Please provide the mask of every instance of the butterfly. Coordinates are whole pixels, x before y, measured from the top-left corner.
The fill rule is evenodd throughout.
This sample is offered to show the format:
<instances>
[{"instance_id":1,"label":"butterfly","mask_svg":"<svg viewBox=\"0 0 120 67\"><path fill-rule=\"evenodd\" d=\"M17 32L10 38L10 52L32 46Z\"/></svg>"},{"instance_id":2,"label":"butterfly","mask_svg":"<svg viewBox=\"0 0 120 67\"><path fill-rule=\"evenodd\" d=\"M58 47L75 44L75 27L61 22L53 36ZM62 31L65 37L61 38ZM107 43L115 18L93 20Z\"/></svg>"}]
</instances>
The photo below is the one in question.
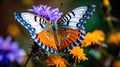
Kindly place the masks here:
<instances>
[{"instance_id":1,"label":"butterfly","mask_svg":"<svg viewBox=\"0 0 120 67\"><path fill-rule=\"evenodd\" d=\"M52 23L50 22L46 19L42 17L32 13L28 12L16 12L14 13L15 17L18 21L21 24L29 31L32 39L43 49L49 52L58 53L61 51L66 52L67 52L73 48L74 47L78 45L80 45L80 44L84 38L85 34L85 30L84 25L89 18L93 13L94 11L95 13L95 5L86 5L88 6L84 6L78 7L70 11L61 17L57 22L57 23L52 22Z\"/></svg>"}]
</instances>

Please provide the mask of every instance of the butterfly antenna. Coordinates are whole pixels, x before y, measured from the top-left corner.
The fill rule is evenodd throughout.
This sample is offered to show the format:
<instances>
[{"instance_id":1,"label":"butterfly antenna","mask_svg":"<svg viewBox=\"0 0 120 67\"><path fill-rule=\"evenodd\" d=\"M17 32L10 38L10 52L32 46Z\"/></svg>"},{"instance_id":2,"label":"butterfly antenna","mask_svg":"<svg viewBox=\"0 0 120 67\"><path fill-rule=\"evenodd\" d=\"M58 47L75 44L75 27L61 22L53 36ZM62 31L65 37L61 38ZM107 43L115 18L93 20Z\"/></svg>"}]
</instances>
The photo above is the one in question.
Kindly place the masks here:
<instances>
[{"instance_id":1,"label":"butterfly antenna","mask_svg":"<svg viewBox=\"0 0 120 67\"><path fill-rule=\"evenodd\" d=\"M61 1L60 8L61 11L63 4L63 0L59 0Z\"/></svg>"}]
</instances>

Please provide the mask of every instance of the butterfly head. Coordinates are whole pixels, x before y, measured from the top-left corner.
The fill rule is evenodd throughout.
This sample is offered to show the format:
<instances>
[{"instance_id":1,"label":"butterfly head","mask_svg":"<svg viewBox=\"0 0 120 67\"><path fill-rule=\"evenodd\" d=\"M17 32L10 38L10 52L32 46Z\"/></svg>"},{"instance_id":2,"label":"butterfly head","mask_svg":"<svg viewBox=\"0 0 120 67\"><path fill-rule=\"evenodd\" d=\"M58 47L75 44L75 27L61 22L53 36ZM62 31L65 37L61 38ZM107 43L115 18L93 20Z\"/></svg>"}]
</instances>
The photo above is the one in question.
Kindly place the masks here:
<instances>
[{"instance_id":1,"label":"butterfly head","mask_svg":"<svg viewBox=\"0 0 120 67\"><path fill-rule=\"evenodd\" d=\"M53 32L54 31L58 30L58 28L57 23L53 22L55 23L51 23L52 25Z\"/></svg>"}]
</instances>

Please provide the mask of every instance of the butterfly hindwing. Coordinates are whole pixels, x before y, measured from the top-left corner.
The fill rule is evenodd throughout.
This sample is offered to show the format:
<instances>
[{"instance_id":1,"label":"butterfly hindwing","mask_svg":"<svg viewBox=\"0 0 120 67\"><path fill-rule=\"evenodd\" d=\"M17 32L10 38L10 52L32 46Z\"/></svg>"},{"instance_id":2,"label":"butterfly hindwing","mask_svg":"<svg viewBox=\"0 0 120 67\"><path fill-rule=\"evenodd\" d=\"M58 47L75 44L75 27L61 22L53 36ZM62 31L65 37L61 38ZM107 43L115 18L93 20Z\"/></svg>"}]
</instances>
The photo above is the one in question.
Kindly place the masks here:
<instances>
[{"instance_id":1,"label":"butterfly hindwing","mask_svg":"<svg viewBox=\"0 0 120 67\"><path fill-rule=\"evenodd\" d=\"M83 6L76 8L69 12L64 16L63 15L63 19L62 17L60 21L59 21L61 25L62 28L70 28L80 30L82 26L87 22L85 21L89 19L89 18L95 10L95 6L93 5L89 5L87 6Z\"/></svg>"},{"instance_id":2,"label":"butterfly hindwing","mask_svg":"<svg viewBox=\"0 0 120 67\"><path fill-rule=\"evenodd\" d=\"M59 33L60 41L61 41L59 49L64 52L68 52L70 50L74 47L80 45L80 44L84 38L85 34L85 30L83 26L80 30L77 30L69 28L60 28L63 29L59 31ZM61 32L61 33L60 34L60 32Z\"/></svg>"}]
</instances>

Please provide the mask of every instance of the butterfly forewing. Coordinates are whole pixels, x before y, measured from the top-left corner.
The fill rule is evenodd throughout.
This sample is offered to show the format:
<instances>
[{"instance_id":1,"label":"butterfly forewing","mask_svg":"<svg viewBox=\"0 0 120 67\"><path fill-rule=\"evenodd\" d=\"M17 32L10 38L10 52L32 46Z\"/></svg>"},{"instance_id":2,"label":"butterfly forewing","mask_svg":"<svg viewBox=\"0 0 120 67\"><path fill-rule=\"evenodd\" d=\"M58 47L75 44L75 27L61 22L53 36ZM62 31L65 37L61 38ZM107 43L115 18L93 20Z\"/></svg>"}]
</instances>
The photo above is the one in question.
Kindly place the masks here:
<instances>
[{"instance_id":1,"label":"butterfly forewing","mask_svg":"<svg viewBox=\"0 0 120 67\"><path fill-rule=\"evenodd\" d=\"M86 20L90 19L89 18L95 10L95 6L93 5L89 5L87 6L83 6L76 8L69 12L64 16L62 17L64 18L60 18L62 19L58 22L62 25L59 27L66 28L70 28L80 30L82 27L86 22Z\"/></svg>"},{"instance_id":2,"label":"butterfly forewing","mask_svg":"<svg viewBox=\"0 0 120 67\"><path fill-rule=\"evenodd\" d=\"M48 27L49 23L48 25L49 22L44 20L43 18L34 14L26 12L16 12L14 13L17 20L27 29L28 29L28 31L32 34L36 34L48 28L49 26Z\"/></svg>"}]
</instances>

